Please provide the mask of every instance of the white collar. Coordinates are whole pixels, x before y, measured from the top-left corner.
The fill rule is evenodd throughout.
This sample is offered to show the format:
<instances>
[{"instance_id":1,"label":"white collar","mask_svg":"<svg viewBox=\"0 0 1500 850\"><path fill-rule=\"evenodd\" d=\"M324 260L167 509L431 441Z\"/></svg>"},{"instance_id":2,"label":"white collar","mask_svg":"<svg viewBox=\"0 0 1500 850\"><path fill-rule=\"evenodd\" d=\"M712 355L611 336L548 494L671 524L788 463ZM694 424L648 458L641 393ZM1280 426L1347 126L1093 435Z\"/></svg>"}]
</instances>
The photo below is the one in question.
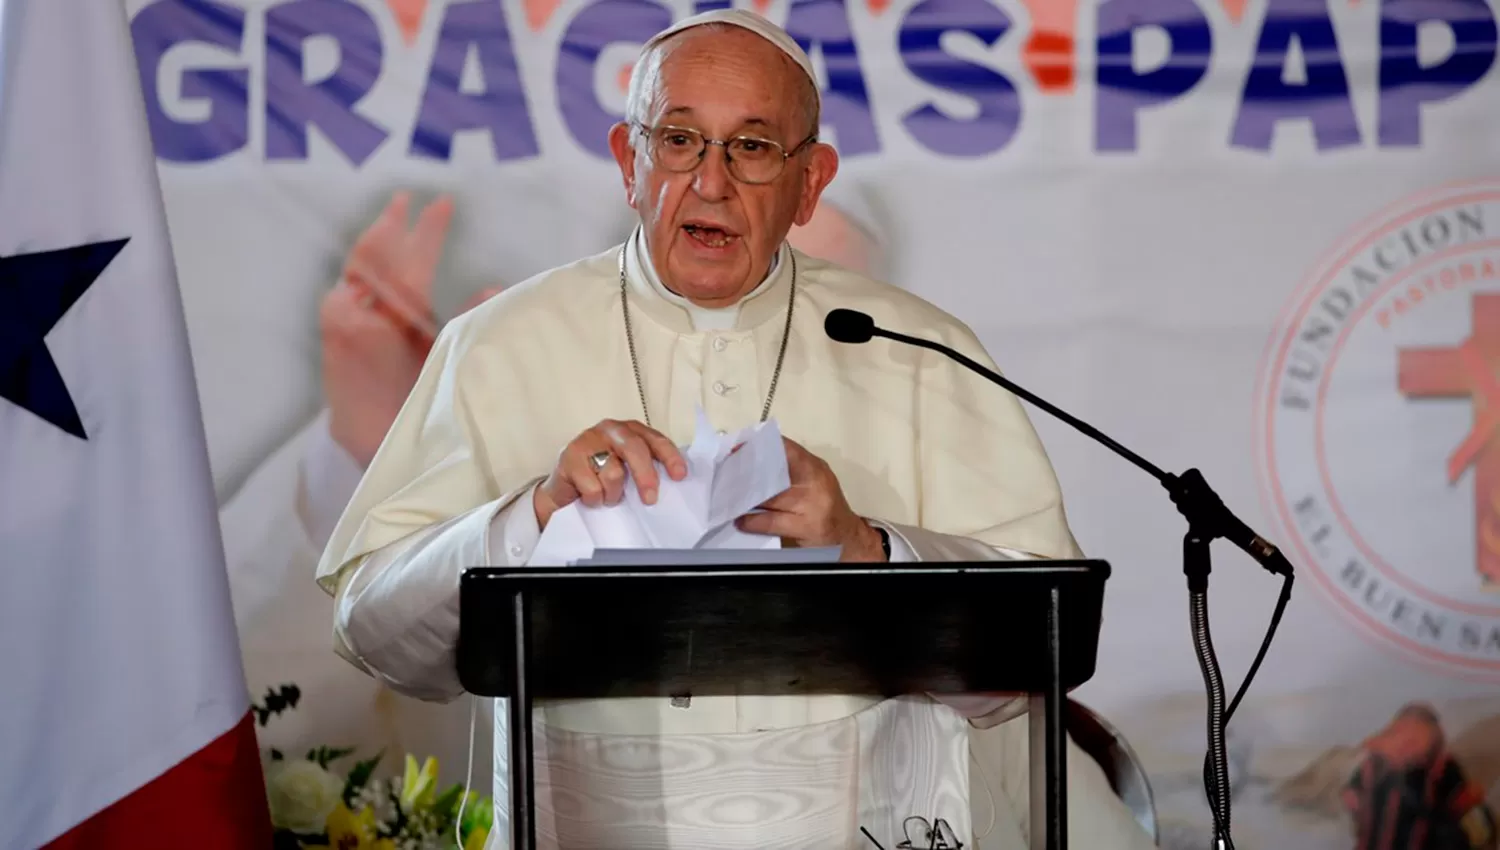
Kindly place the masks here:
<instances>
[{"instance_id":1,"label":"white collar","mask_svg":"<svg viewBox=\"0 0 1500 850\"><path fill-rule=\"evenodd\" d=\"M654 292L668 302L684 310L690 315L695 332L731 330L735 327L741 304L746 300L759 294L770 286L780 262L780 251L774 255L766 276L751 292L734 304L724 308L708 308L697 305L667 288L661 281L655 269L646 244L643 229L638 227L634 233L635 250L646 280Z\"/></svg>"}]
</instances>

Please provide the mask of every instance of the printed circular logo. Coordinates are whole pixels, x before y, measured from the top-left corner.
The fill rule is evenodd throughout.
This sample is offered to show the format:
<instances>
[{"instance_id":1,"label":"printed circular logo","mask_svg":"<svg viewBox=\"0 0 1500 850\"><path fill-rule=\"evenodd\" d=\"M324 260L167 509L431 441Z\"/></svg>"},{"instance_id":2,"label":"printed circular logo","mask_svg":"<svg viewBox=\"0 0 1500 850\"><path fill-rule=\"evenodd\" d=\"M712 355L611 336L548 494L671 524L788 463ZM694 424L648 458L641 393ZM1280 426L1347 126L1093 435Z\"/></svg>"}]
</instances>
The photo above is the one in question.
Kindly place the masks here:
<instances>
[{"instance_id":1,"label":"printed circular logo","mask_svg":"<svg viewBox=\"0 0 1500 850\"><path fill-rule=\"evenodd\" d=\"M1263 492L1294 563L1364 630L1407 655L1460 675L1500 681L1500 181L1447 187L1415 196L1365 222L1314 271L1285 310L1265 360L1259 385L1256 445Z\"/></svg>"}]
</instances>

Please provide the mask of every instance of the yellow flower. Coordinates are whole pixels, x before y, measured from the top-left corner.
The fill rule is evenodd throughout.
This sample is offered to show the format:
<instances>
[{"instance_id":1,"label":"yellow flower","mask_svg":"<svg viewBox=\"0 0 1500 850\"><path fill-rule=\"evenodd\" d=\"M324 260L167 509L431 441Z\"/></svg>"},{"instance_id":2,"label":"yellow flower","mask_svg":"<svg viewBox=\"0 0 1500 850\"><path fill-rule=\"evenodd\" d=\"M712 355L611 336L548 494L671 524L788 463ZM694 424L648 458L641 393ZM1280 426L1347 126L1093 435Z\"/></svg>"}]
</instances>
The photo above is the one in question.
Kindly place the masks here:
<instances>
[{"instance_id":1,"label":"yellow flower","mask_svg":"<svg viewBox=\"0 0 1500 850\"><path fill-rule=\"evenodd\" d=\"M403 811L410 814L419 809L431 805L435 798L436 793L438 765L436 759L429 756L419 770L415 757L407 754L405 764L405 768L400 796L400 803Z\"/></svg>"},{"instance_id":2,"label":"yellow flower","mask_svg":"<svg viewBox=\"0 0 1500 850\"><path fill-rule=\"evenodd\" d=\"M357 815L341 802L329 816L326 823L330 845L307 846L306 850L395 850L395 843L390 839L376 837L375 810L367 805Z\"/></svg>"},{"instance_id":3,"label":"yellow flower","mask_svg":"<svg viewBox=\"0 0 1500 850\"><path fill-rule=\"evenodd\" d=\"M487 839L488 832L488 828L478 828L471 831L465 840L463 850L483 850Z\"/></svg>"}]
</instances>

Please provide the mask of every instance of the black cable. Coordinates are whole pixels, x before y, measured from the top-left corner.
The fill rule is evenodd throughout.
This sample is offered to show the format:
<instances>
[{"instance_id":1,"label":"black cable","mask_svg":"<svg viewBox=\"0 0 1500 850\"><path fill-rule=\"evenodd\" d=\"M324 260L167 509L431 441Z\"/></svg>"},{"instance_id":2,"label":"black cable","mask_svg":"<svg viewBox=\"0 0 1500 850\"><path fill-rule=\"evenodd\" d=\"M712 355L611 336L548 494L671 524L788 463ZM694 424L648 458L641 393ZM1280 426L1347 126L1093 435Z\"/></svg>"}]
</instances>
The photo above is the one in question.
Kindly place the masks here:
<instances>
[{"instance_id":1,"label":"black cable","mask_svg":"<svg viewBox=\"0 0 1500 850\"><path fill-rule=\"evenodd\" d=\"M1246 675L1245 679L1227 708L1225 716L1226 724L1233 715L1245 695L1249 685L1262 663L1289 602L1294 578L1293 574L1288 573L1283 576L1283 585L1266 634L1255 658Z\"/></svg>"}]
</instances>

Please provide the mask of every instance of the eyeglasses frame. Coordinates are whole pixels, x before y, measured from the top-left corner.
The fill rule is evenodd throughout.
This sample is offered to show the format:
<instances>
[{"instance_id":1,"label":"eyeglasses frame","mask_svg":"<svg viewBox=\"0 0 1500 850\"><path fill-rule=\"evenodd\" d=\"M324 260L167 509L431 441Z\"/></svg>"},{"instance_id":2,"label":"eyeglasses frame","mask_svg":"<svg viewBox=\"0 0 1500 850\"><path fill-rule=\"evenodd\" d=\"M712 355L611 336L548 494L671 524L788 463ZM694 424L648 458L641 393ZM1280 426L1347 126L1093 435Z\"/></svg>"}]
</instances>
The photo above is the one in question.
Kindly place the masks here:
<instances>
[{"instance_id":1,"label":"eyeglasses frame","mask_svg":"<svg viewBox=\"0 0 1500 850\"><path fill-rule=\"evenodd\" d=\"M713 139L698 129L670 124L660 124L650 127L639 121L631 121L631 126L641 131L648 144L647 151L649 157L653 154L649 143L653 134L662 130L675 130L693 134L702 139L704 143L691 167L679 170L667 169L673 173L689 173L697 169L703 162L711 145L723 147L727 171L738 181L750 185L766 185L773 182L784 173L786 163L809 145L817 142L818 134L813 132L790 150L776 140L750 135L738 135L725 139ZM764 181L749 181L736 174L733 167L734 160L729 151L729 145L740 140L750 141L774 146L781 153L782 158L775 175Z\"/></svg>"}]
</instances>

